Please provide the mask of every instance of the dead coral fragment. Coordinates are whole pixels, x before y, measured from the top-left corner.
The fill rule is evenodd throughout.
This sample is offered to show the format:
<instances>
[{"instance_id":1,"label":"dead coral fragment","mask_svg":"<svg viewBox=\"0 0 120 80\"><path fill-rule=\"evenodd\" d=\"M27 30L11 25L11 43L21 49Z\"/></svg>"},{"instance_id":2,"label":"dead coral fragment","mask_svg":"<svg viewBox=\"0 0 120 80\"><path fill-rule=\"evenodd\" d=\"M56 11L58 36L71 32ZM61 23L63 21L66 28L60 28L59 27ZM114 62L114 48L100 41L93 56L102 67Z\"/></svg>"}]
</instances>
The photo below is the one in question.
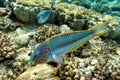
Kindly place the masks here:
<instances>
[{"instance_id":1,"label":"dead coral fragment","mask_svg":"<svg viewBox=\"0 0 120 80\"><path fill-rule=\"evenodd\" d=\"M15 23L11 20L7 18L3 17L5 18L0 18L0 30L14 30L19 26L21 25L19 23Z\"/></svg>"},{"instance_id":2,"label":"dead coral fragment","mask_svg":"<svg viewBox=\"0 0 120 80\"><path fill-rule=\"evenodd\" d=\"M51 80L61 80L57 77L56 76L57 72L58 72L57 68L55 68L47 64L40 64L35 66L30 68L18 77L17 80L39 80L37 79L42 80L48 80L46 79ZM51 79L52 78L54 79Z\"/></svg>"}]
</instances>

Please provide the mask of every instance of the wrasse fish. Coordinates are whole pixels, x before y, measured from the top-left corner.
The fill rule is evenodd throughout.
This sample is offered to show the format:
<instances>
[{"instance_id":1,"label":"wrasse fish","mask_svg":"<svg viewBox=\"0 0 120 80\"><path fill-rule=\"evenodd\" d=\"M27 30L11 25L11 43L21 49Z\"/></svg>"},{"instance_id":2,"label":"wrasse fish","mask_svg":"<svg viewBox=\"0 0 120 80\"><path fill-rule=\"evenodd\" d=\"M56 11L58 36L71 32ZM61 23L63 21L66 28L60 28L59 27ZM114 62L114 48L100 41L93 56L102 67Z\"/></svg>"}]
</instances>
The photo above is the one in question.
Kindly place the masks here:
<instances>
[{"instance_id":1,"label":"wrasse fish","mask_svg":"<svg viewBox=\"0 0 120 80\"><path fill-rule=\"evenodd\" d=\"M69 53L68 52L76 50L78 48L84 44L89 40L95 36L99 36L107 32L108 30L109 32L109 27L107 26L108 22L105 22L101 24L94 27L94 28L84 31L75 31L67 33L57 35L50 38L46 40L38 46L32 54L31 53L30 62L33 64L37 64L46 62L55 61L59 63L64 64L63 59L63 55L64 57L65 53Z\"/></svg>"}]
</instances>

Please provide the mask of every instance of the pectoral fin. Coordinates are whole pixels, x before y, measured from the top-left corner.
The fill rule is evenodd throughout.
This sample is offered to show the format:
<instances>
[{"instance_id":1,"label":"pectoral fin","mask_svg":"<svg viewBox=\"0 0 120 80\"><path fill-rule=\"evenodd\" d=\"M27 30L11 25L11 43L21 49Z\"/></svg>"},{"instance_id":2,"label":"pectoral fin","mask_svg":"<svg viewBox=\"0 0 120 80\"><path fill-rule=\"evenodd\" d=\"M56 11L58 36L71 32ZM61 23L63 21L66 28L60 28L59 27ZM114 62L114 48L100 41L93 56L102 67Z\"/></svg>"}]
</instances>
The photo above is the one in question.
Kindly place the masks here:
<instances>
[{"instance_id":1,"label":"pectoral fin","mask_svg":"<svg viewBox=\"0 0 120 80\"><path fill-rule=\"evenodd\" d=\"M61 64L64 64L64 61L62 56L52 55L52 56L56 61L57 62Z\"/></svg>"}]
</instances>

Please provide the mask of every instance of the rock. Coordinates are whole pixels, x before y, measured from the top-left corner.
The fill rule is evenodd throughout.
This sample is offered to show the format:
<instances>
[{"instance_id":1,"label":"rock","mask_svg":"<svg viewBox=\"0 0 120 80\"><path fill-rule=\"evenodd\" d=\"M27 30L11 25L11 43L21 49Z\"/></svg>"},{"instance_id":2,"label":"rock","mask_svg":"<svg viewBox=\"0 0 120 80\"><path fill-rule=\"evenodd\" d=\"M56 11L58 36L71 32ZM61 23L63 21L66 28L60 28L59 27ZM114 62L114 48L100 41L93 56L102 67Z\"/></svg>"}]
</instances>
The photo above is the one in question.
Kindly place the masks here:
<instances>
[{"instance_id":1,"label":"rock","mask_svg":"<svg viewBox=\"0 0 120 80\"><path fill-rule=\"evenodd\" d=\"M13 8L14 13L19 20L23 22L34 23L35 21L36 16L38 12L38 8L37 7L31 8L27 6L19 5L15 3L14 6L14 10Z\"/></svg>"},{"instance_id":2,"label":"rock","mask_svg":"<svg viewBox=\"0 0 120 80\"><path fill-rule=\"evenodd\" d=\"M73 22L74 20L74 24L71 26L75 27L76 30L82 30L83 29L83 25L84 27L87 20L85 19L74 19Z\"/></svg>"},{"instance_id":3,"label":"rock","mask_svg":"<svg viewBox=\"0 0 120 80\"><path fill-rule=\"evenodd\" d=\"M7 9L5 8L0 8L0 16L4 16L7 15Z\"/></svg>"},{"instance_id":4,"label":"rock","mask_svg":"<svg viewBox=\"0 0 120 80\"><path fill-rule=\"evenodd\" d=\"M58 72L57 68L51 66L47 64L41 64L31 67L19 76L16 80L39 80L37 79L42 80L60 80L58 76L57 78L56 76Z\"/></svg>"},{"instance_id":5,"label":"rock","mask_svg":"<svg viewBox=\"0 0 120 80\"><path fill-rule=\"evenodd\" d=\"M63 33L71 31L71 29L66 25L64 24L60 26L60 30L62 34Z\"/></svg>"},{"instance_id":6,"label":"rock","mask_svg":"<svg viewBox=\"0 0 120 80\"><path fill-rule=\"evenodd\" d=\"M23 46L28 44L30 40L28 34L24 34L24 35L19 36L16 38L16 42L20 45Z\"/></svg>"}]
</instances>

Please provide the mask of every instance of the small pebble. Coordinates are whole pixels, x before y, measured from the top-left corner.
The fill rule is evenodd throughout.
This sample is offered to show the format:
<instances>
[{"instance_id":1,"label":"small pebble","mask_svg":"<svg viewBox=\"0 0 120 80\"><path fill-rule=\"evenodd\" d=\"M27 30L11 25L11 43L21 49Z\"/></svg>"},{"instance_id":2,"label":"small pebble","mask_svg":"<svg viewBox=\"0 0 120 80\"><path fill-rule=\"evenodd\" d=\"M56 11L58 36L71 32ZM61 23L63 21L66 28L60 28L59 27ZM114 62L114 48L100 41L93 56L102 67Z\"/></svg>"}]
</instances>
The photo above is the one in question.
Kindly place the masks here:
<instances>
[{"instance_id":1,"label":"small pebble","mask_svg":"<svg viewBox=\"0 0 120 80\"><path fill-rule=\"evenodd\" d=\"M83 59L79 59L79 62L84 63L86 61Z\"/></svg>"},{"instance_id":2,"label":"small pebble","mask_svg":"<svg viewBox=\"0 0 120 80\"><path fill-rule=\"evenodd\" d=\"M85 72L86 77L89 79L92 77L92 73L90 71L86 71L88 72Z\"/></svg>"},{"instance_id":3,"label":"small pebble","mask_svg":"<svg viewBox=\"0 0 120 80\"><path fill-rule=\"evenodd\" d=\"M79 80L77 79L79 79L79 75L75 75L74 78L75 79Z\"/></svg>"},{"instance_id":4,"label":"small pebble","mask_svg":"<svg viewBox=\"0 0 120 80\"><path fill-rule=\"evenodd\" d=\"M81 77L80 80L86 80L85 77Z\"/></svg>"},{"instance_id":5,"label":"small pebble","mask_svg":"<svg viewBox=\"0 0 120 80\"><path fill-rule=\"evenodd\" d=\"M66 74L64 75L69 76L69 73L67 72L64 73Z\"/></svg>"},{"instance_id":6,"label":"small pebble","mask_svg":"<svg viewBox=\"0 0 120 80\"><path fill-rule=\"evenodd\" d=\"M97 61L99 60L94 59L96 60L92 60L91 63L93 65L94 65L99 62Z\"/></svg>"},{"instance_id":7,"label":"small pebble","mask_svg":"<svg viewBox=\"0 0 120 80\"><path fill-rule=\"evenodd\" d=\"M60 31L63 33L71 31L70 30L70 28L66 25L61 25L60 27Z\"/></svg>"},{"instance_id":8,"label":"small pebble","mask_svg":"<svg viewBox=\"0 0 120 80\"><path fill-rule=\"evenodd\" d=\"M86 66L85 63L79 63L79 67L82 68Z\"/></svg>"},{"instance_id":9,"label":"small pebble","mask_svg":"<svg viewBox=\"0 0 120 80\"><path fill-rule=\"evenodd\" d=\"M13 75L13 71L10 69L9 68L8 73L11 77Z\"/></svg>"},{"instance_id":10,"label":"small pebble","mask_svg":"<svg viewBox=\"0 0 120 80\"><path fill-rule=\"evenodd\" d=\"M93 71L95 68L95 66L88 66L87 69Z\"/></svg>"}]
</instances>

